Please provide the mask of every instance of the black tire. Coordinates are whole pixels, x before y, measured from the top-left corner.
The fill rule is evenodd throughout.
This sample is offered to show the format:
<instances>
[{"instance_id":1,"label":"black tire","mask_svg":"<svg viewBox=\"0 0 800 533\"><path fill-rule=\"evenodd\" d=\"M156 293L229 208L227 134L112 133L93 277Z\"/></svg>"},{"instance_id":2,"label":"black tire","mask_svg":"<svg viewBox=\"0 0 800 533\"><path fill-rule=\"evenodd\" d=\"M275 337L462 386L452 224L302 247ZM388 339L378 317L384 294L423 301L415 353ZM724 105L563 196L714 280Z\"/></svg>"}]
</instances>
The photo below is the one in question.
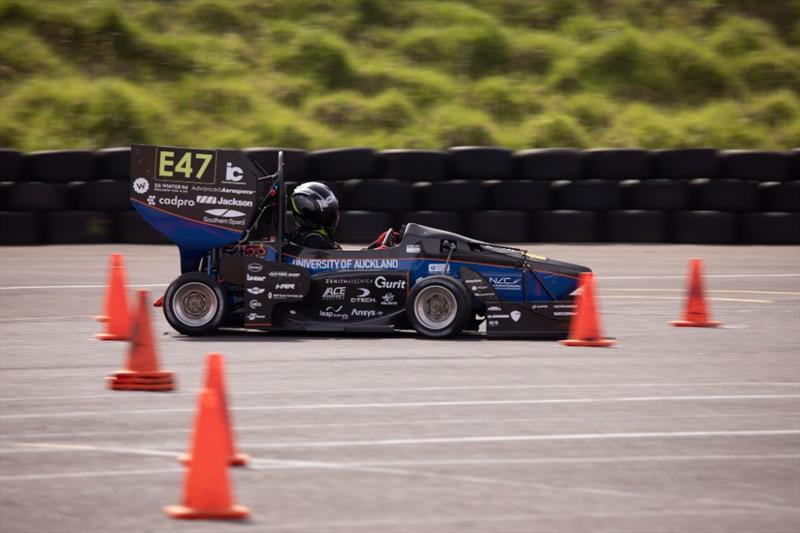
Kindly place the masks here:
<instances>
[{"instance_id":1,"label":"black tire","mask_svg":"<svg viewBox=\"0 0 800 533\"><path fill-rule=\"evenodd\" d=\"M689 148L685 149L655 150L651 152L653 178L674 179L716 178L719 173L719 159L717 150L713 148Z\"/></svg>"},{"instance_id":2,"label":"black tire","mask_svg":"<svg viewBox=\"0 0 800 533\"><path fill-rule=\"evenodd\" d=\"M796 180L783 183L770 182L763 184L761 188L763 193L764 199L765 210L772 212L800 212L800 180Z\"/></svg>"},{"instance_id":3,"label":"black tire","mask_svg":"<svg viewBox=\"0 0 800 533\"><path fill-rule=\"evenodd\" d=\"M604 240L608 242L649 242L653 243L667 241L667 214L659 211L624 210L622 211L610 211L604 214Z\"/></svg>"},{"instance_id":4,"label":"black tire","mask_svg":"<svg viewBox=\"0 0 800 533\"><path fill-rule=\"evenodd\" d=\"M558 210L542 211L534 214L533 236L535 241L556 243L561 242L594 242L598 240L599 233L598 228L598 214L590 211Z\"/></svg>"},{"instance_id":5,"label":"black tire","mask_svg":"<svg viewBox=\"0 0 800 533\"><path fill-rule=\"evenodd\" d=\"M375 180L351 180L342 184L342 188L347 198L347 208L353 210L368 210L392 212L414 211L417 206L411 183L394 179L377 179Z\"/></svg>"},{"instance_id":6,"label":"black tire","mask_svg":"<svg viewBox=\"0 0 800 533\"><path fill-rule=\"evenodd\" d=\"M476 146L451 147L449 150L452 172L450 178L455 179L477 180L494 179L510 179L513 174L513 168L512 151L508 148Z\"/></svg>"},{"instance_id":7,"label":"black tire","mask_svg":"<svg viewBox=\"0 0 800 533\"><path fill-rule=\"evenodd\" d=\"M26 180L31 181L39 181L55 183L65 183L73 181L89 181L95 179L94 153L88 150L65 150L61 151L44 151L29 153L24 156Z\"/></svg>"},{"instance_id":8,"label":"black tire","mask_svg":"<svg viewBox=\"0 0 800 533\"><path fill-rule=\"evenodd\" d=\"M671 219L672 240L679 243L696 244L732 244L738 241L738 217L734 213L714 211L680 211L672 214Z\"/></svg>"},{"instance_id":9,"label":"black tire","mask_svg":"<svg viewBox=\"0 0 800 533\"><path fill-rule=\"evenodd\" d=\"M406 306L406 313L411 326L420 334L429 338L443 338L450 337L459 333L465 328L473 317L473 312L470 295L462 283L450 277L437 275L425 278L414 286L409 295Z\"/></svg>"},{"instance_id":10,"label":"black tire","mask_svg":"<svg viewBox=\"0 0 800 533\"><path fill-rule=\"evenodd\" d=\"M278 151L284 151L284 176L286 180L306 181L311 177L309 173L307 151L300 149L264 147L259 147L255 148L248 148L244 150L247 156L252 160L260 164L267 174L274 174L277 170Z\"/></svg>"},{"instance_id":11,"label":"black tire","mask_svg":"<svg viewBox=\"0 0 800 533\"><path fill-rule=\"evenodd\" d=\"M311 164L311 175L312 179L339 181L351 179L368 179L374 177L376 169L376 156L374 150L370 148L340 148L315 151L310 154Z\"/></svg>"},{"instance_id":12,"label":"black tire","mask_svg":"<svg viewBox=\"0 0 800 533\"><path fill-rule=\"evenodd\" d=\"M522 211L505 211L491 210L474 212L468 215L468 225L467 236L481 241L501 243L516 243L529 242L531 237L531 226L532 214Z\"/></svg>"},{"instance_id":13,"label":"black tire","mask_svg":"<svg viewBox=\"0 0 800 533\"><path fill-rule=\"evenodd\" d=\"M745 150L729 150L721 153L721 177L731 179L766 181L785 181L789 179L789 164L790 160L788 152Z\"/></svg>"},{"instance_id":14,"label":"black tire","mask_svg":"<svg viewBox=\"0 0 800 533\"><path fill-rule=\"evenodd\" d=\"M556 208L561 209L569 209L585 211L606 211L619 209L621 205L621 198L620 185L617 181L590 179L589 180L565 181L559 181L552 184L554 195L556 199Z\"/></svg>"},{"instance_id":15,"label":"black tire","mask_svg":"<svg viewBox=\"0 0 800 533\"><path fill-rule=\"evenodd\" d=\"M105 179L92 182L70 184L69 186L72 193L73 203L78 209L109 211L117 211L132 210L133 208L129 198L129 185L127 181Z\"/></svg>"},{"instance_id":16,"label":"black tire","mask_svg":"<svg viewBox=\"0 0 800 533\"><path fill-rule=\"evenodd\" d=\"M19 245L36 244L40 242L39 223L40 214L31 212L16 212L0 211L0 245Z\"/></svg>"},{"instance_id":17,"label":"black tire","mask_svg":"<svg viewBox=\"0 0 800 533\"><path fill-rule=\"evenodd\" d=\"M224 289L217 280L199 272L189 272L180 276L170 284L164 296L164 315L171 326L180 333L191 336L200 336L210 334L216 331L226 317L227 311L227 299Z\"/></svg>"},{"instance_id":18,"label":"black tire","mask_svg":"<svg viewBox=\"0 0 800 533\"><path fill-rule=\"evenodd\" d=\"M99 150L94 154L95 164L95 172L97 179L114 180L128 182L130 177L131 155L130 147L119 147Z\"/></svg>"},{"instance_id":19,"label":"black tire","mask_svg":"<svg viewBox=\"0 0 800 533\"><path fill-rule=\"evenodd\" d=\"M448 165L448 154L441 151L431 150L415 150L398 149L394 150L385 150L378 153L378 175L385 179L395 179L414 182L419 181L428 181L433 182L447 179Z\"/></svg>"},{"instance_id":20,"label":"black tire","mask_svg":"<svg viewBox=\"0 0 800 533\"><path fill-rule=\"evenodd\" d=\"M508 180L506 181L490 181L483 184L489 199L488 205L489 209L525 211L537 211L551 208L551 192L549 183L542 181L520 180Z\"/></svg>"},{"instance_id":21,"label":"black tire","mask_svg":"<svg viewBox=\"0 0 800 533\"><path fill-rule=\"evenodd\" d=\"M434 211L416 211L414 212L408 212L400 214L397 221L398 226L409 223L414 223L454 233L460 234L464 232L463 214L454 212Z\"/></svg>"},{"instance_id":22,"label":"black tire","mask_svg":"<svg viewBox=\"0 0 800 533\"><path fill-rule=\"evenodd\" d=\"M22 155L19 151L11 149L0 148L0 181L20 181L23 179L22 162Z\"/></svg>"},{"instance_id":23,"label":"black tire","mask_svg":"<svg viewBox=\"0 0 800 533\"><path fill-rule=\"evenodd\" d=\"M703 179L690 181L690 191L693 208L699 210L740 212L745 211L757 211L760 206L758 188L756 182L724 179L709 180Z\"/></svg>"},{"instance_id":24,"label":"black tire","mask_svg":"<svg viewBox=\"0 0 800 533\"><path fill-rule=\"evenodd\" d=\"M97 211L56 211L43 214L44 242L52 244L99 243L106 243L111 242L113 234L112 218L109 213Z\"/></svg>"},{"instance_id":25,"label":"black tire","mask_svg":"<svg viewBox=\"0 0 800 533\"><path fill-rule=\"evenodd\" d=\"M563 148L555 148L553 149L533 149L519 151L513 154L515 165L514 177L518 179L531 180L572 180L584 178L582 158L582 153L579 149Z\"/></svg>"},{"instance_id":26,"label":"black tire","mask_svg":"<svg viewBox=\"0 0 800 533\"><path fill-rule=\"evenodd\" d=\"M800 148L795 148L789 151L789 178L793 180L800 180Z\"/></svg>"},{"instance_id":27,"label":"black tire","mask_svg":"<svg viewBox=\"0 0 800 533\"><path fill-rule=\"evenodd\" d=\"M334 237L337 241L345 243L370 243L382 232L388 228L395 226L395 218L391 213L364 211L342 211L339 226Z\"/></svg>"},{"instance_id":28,"label":"black tire","mask_svg":"<svg viewBox=\"0 0 800 533\"><path fill-rule=\"evenodd\" d=\"M766 212L768 213L747 213L743 215L742 226L744 242L755 244L800 244L800 213Z\"/></svg>"},{"instance_id":29,"label":"black tire","mask_svg":"<svg viewBox=\"0 0 800 533\"><path fill-rule=\"evenodd\" d=\"M635 180L630 180L619 183L623 199L623 203L626 209L654 210L659 211L677 211L689 209L689 182L685 180L652 179L643 181Z\"/></svg>"},{"instance_id":30,"label":"black tire","mask_svg":"<svg viewBox=\"0 0 800 533\"><path fill-rule=\"evenodd\" d=\"M36 182L19 182L3 188L3 197L0 201L2 208L11 211L54 211L65 210L70 207L67 184L60 184Z\"/></svg>"},{"instance_id":31,"label":"black tire","mask_svg":"<svg viewBox=\"0 0 800 533\"><path fill-rule=\"evenodd\" d=\"M436 183L432 183L421 189L421 205L424 210L445 211L455 211L462 212L479 210L483 208L485 200L484 190L480 181L472 180L450 180Z\"/></svg>"},{"instance_id":32,"label":"black tire","mask_svg":"<svg viewBox=\"0 0 800 533\"><path fill-rule=\"evenodd\" d=\"M635 179L645 179L650 177L649 153L645 150L633 148L626 149L592 149L584 152L586 178L614 180Z\"/></svg>"}]
</instances>

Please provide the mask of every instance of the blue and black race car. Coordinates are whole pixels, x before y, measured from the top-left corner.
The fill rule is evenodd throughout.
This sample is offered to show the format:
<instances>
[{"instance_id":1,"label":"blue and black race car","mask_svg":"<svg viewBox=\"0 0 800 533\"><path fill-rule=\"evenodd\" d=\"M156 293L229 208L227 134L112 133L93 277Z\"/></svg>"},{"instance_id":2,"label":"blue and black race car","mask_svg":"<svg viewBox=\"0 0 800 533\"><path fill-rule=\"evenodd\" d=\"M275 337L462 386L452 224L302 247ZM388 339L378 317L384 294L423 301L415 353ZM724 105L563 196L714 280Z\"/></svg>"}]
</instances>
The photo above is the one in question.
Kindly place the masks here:
<instances>
[{"instance_id":1,"label":"blue and black race car","mask_svg":"<svg viewBox=\"0 0 800 533\"><path fill-rule=\"evenodd\" d=\"M132 146L130 197L133 204L143 218L177 244L180 250L182 274L168 286L163 303L166 318L175 330L187 335L206 335L223 328L243 328L276 331L377 332L412 329L427 337L442 338L477 329L485 320L487 337L564 338L575 306L571 295L577 287L578 276L589 268L533 255L524 250L475 240L464 236L412 223L384 232L385 238L376 249L350 250L322 250L299 246L286 240L286 194L284 188L282 158L279 154L277 173L269 174L239 150L204 150L142 145Z\"/></svg>"}]
</instances>

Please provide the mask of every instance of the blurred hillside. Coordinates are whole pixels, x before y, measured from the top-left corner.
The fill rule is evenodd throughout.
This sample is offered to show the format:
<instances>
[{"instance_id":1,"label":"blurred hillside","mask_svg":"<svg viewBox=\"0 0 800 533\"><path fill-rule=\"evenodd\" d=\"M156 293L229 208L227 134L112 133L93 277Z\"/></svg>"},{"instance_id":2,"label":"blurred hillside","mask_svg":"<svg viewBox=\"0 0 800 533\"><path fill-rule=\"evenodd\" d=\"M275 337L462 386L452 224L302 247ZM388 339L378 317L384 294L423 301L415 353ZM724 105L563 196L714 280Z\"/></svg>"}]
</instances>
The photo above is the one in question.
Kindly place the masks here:
<instances>
[{"instance_id":1,"label":"blurred hillside","mask_svg":"<svg viewBox=\"0 0 800 533\"><path fill-rule=\"evenodd\" d=\"M639 146L647 148L709 145L724 148L784 149L800 145L800 0L470 0L454 1L306 0L90 1L0 0L0 145L27 150L121 145L137 142L198 146L293 146L309 148L363 145L379 148L496 144L514 148L561 146Z\"/></svg>"}]
</instances>

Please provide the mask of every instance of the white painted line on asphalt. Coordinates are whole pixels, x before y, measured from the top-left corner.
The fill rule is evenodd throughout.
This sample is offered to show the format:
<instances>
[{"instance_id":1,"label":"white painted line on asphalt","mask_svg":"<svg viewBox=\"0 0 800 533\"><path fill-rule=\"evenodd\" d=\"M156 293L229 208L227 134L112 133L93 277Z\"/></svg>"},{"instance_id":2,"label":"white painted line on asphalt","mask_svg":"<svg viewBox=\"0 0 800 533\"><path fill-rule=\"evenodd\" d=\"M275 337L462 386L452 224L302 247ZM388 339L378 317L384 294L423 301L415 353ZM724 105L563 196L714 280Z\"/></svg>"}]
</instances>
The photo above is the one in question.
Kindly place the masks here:
<instances>
[{"instance_id":1,"label":"white painted line on asphalt","mask_svg":"<svg viewBox=\"0 0 800 533\"><path fill-rule=\"evenodd\" d=\"M800 292L790 291L773 291L751 290L718 290L706 290L705 293L731 293L754 294L781 295L800 296ZM604 288L603 292L609 291L610 292L676 292L685 293L687 289L665 288Z\"/></svg>"},{"instance_id":2,"label":"white painted line on asphalt","mask_svg":"<svg viewBox=\"0 0 800 533\"><path fill-rule=\"evenodd\" d=\"M602 300L613 299L626 299L649 300L685 300L685 297L681 296L638 296L634 295L616 296L603 295ZM706 297L706 300L714 301L727 302L750 303L757 303L766 304L773 303L775 302L772 300L743 299L737 298L713 297Z\"/></svg>"},{"instance_id":3,"label":"white painted line on asphalt","mask_svg":"<svg viewBox=\"0 0 800 533\"><path fill-rule=\"evenodd\" d=\"M756 455L750 454L728 455L665 455L580 457L549 457L527 458L491 458L469 459L421 460L371 461L342 463L352 466L438 466L461 465L509 465L538 464L592 464L636 462L683 462L706 461L775 461L800 459L800 454L774 454Z\"/></svg>"},{"instance_id":4,"label":"white painted line on asphalt","mask_svg":"<svg viewBox=\"0 0 800 533\"><path fill-rule=\"evenodd\" d=\"M27 317L4 318L0 318L0 323L17 322L30 322L43 321L52 322L56 320L91 320L91 315L71 315L69 316L49 316Z\"/></svg>"},{"instance_id":5,"label":"white painted line on asphalt","mask_svg":"<svg viewBox=\"0 0 800 533\"><path fill-rule=\"evenodd\" d=\"M533 442L538 441L564 441L650 439L725 437L771 436L800 435L800 429L775 429L774 430L692 431L662 432L602 433L572 434L521 435L475 436L395 439L327 441L307 441L275 443L242 443L241 448L246 449L285 449L308 448L359 447L372 447L440 444L485 443Z\"/></svg>"},{"instance_id":6,"label":"white painted line on asphalt","mask_svg":"<svg viewBox=\"0 0 800 533\"><path fill-rule=\"evenodd\" d=\"M107 288L107 285L37 285L35 286L6 286L0 287L0 290L39 290L62 289L92 289ZM159 283L157 284L133 284L129 286L133 288L146 287L167 287L169 284Z\"/></svg>"},{"instance_id":7,"label":"white painted line on asphalt","mask_svg":"<svg viewBox=\"0 0 800 533\"><path fill-rule=\"evenodd\" d=\"M160 469L117 470L101 471L93 471L62 473L38 474L18 475L0 476L0 482L20 481L41 480L47 480L69 478L111 477L116 476L147 475L185 472L185 468L164 468Z\"/></svg>"},{"instance_id":8,"label":"white painted line on asphalt","mask_svg":"<svg viewBox=\"0 0 800 533\"><path fill-rule=\"evenodd\" d=\"M705 274L703 278L777 278L800 277L800 273L776 273L772 274ZM686 279L687 275L633 275L629 276L599 276L595 279L602 280L625 280L642 279L647 280L670 279Z\"/></svg>"},{"instance_id":9,"label":"white painted line on asphalt","mask_svg":"<svg viewBox=\"0 0 800 533\"><path fill-rule=\"evenodd\" d=\"M230 408L235 411L312 410L341 409L433 407L498 405L564 404L635 402L683 401L769 400L774 399L795 399L800 398L799 394L766 394L762 395L723 395L624 397L592 398L521 399L501 400L436 401L420 402L330 404L302 404L251 406L239 406ZM118 416L122 414L145 414L193 412L195 408L166 408L162 409L116 409L108 411L67 412L45 413L32 413L0 415L1 420L49 418L64 418L94 416Z\"/></svg>"},{"instance_id":10,"label":"white painted line on asphalt","mask_svg":"<svg viewBox=\"0 0 800 533\"><path fill-rule=\"evenodd\" d=\"M622 388L697 387L773 387L800 387L800 382L786 382L688 382L676 383L672 382L660 383L610 383L588 384L546 384L502 385L473 385L406 387L328 388L308 389L274 390L236 391L232 396L255 395L314 394L329 393L392 392L423 392L477 390L511 390L589 388ZM0 397L1 402L91 399L102 398L106 400L118 399L124 402L130 401L130 397L109 392L105 394L18 397ZM179 391L171 392L169 396L159 396L166 400L177 395L194 395L198 393L198 389L191 391Z\"/></svg>"},{"instance_id":11,"label":"white painted line on asphalt","mask_svg":"<svg viewBox=\"0 0 800 533\"><path fill-rule=\"evenodd\" d=\"M422 425L434 425L439 426L465 424L493 424L527 422L540 422L574 420L573 416L541 417L487 418L467 418L445 419L441 418L418 420L401 420L362 422L317 423L256 425L236 425L236 431L250 431L284 429L312 429L335 428L407 426ZM765 411L747 413L663 414L644 416L612 415L604 415L603 420L639 421L644 420L685 420L698 419L761 418L768 417L772 420L779 418L786 418L793 422L799 416L795 413L776 413ZM142 435L142 430L120 430L118 431L88 431L11 434L0 435L0 442L23 439L77 437L83 439L96 436ZM152 428L147 430L147 434L181 434L190 433L192 428Z\"/></svg>"}]
</instances>

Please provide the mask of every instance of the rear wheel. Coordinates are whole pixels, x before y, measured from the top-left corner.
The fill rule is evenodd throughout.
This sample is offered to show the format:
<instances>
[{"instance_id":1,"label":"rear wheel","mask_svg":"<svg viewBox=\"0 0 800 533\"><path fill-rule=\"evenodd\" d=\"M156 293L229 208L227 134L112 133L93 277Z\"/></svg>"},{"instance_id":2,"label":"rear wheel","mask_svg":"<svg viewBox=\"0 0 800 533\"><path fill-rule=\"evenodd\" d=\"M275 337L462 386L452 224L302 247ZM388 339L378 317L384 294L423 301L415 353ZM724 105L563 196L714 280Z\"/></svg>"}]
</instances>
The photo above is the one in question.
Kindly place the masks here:
<instances>
[{"instance_id":1,"label":"rear wheel","mask_svg":"<svg viewBox=\"0 0 800 533\"><path fill-rule=\"evenodd\" d=\"M172 282L165 293L164 302L164 313L167 320L174 329L181 333L192 336L204 335L214 332L222 322L227 312L226 296L224 290L219 282L205 274L197 272L191 272L182 275Z\"/></svg>"},{"instance_id":2,"label":"rear wheel","mask_svg":"<svg viewBox=\"0 0 800 533\"><path fill-rule=\"evenodd\" d=\"M464 329L472 315L469 295L463 285L458 281L446 276L433 276L423 280L415 285L411 292L406 307L408 319L415 330L426 337L435 338L444 338L457 334Z\"/></svg>"}]
</instances>

